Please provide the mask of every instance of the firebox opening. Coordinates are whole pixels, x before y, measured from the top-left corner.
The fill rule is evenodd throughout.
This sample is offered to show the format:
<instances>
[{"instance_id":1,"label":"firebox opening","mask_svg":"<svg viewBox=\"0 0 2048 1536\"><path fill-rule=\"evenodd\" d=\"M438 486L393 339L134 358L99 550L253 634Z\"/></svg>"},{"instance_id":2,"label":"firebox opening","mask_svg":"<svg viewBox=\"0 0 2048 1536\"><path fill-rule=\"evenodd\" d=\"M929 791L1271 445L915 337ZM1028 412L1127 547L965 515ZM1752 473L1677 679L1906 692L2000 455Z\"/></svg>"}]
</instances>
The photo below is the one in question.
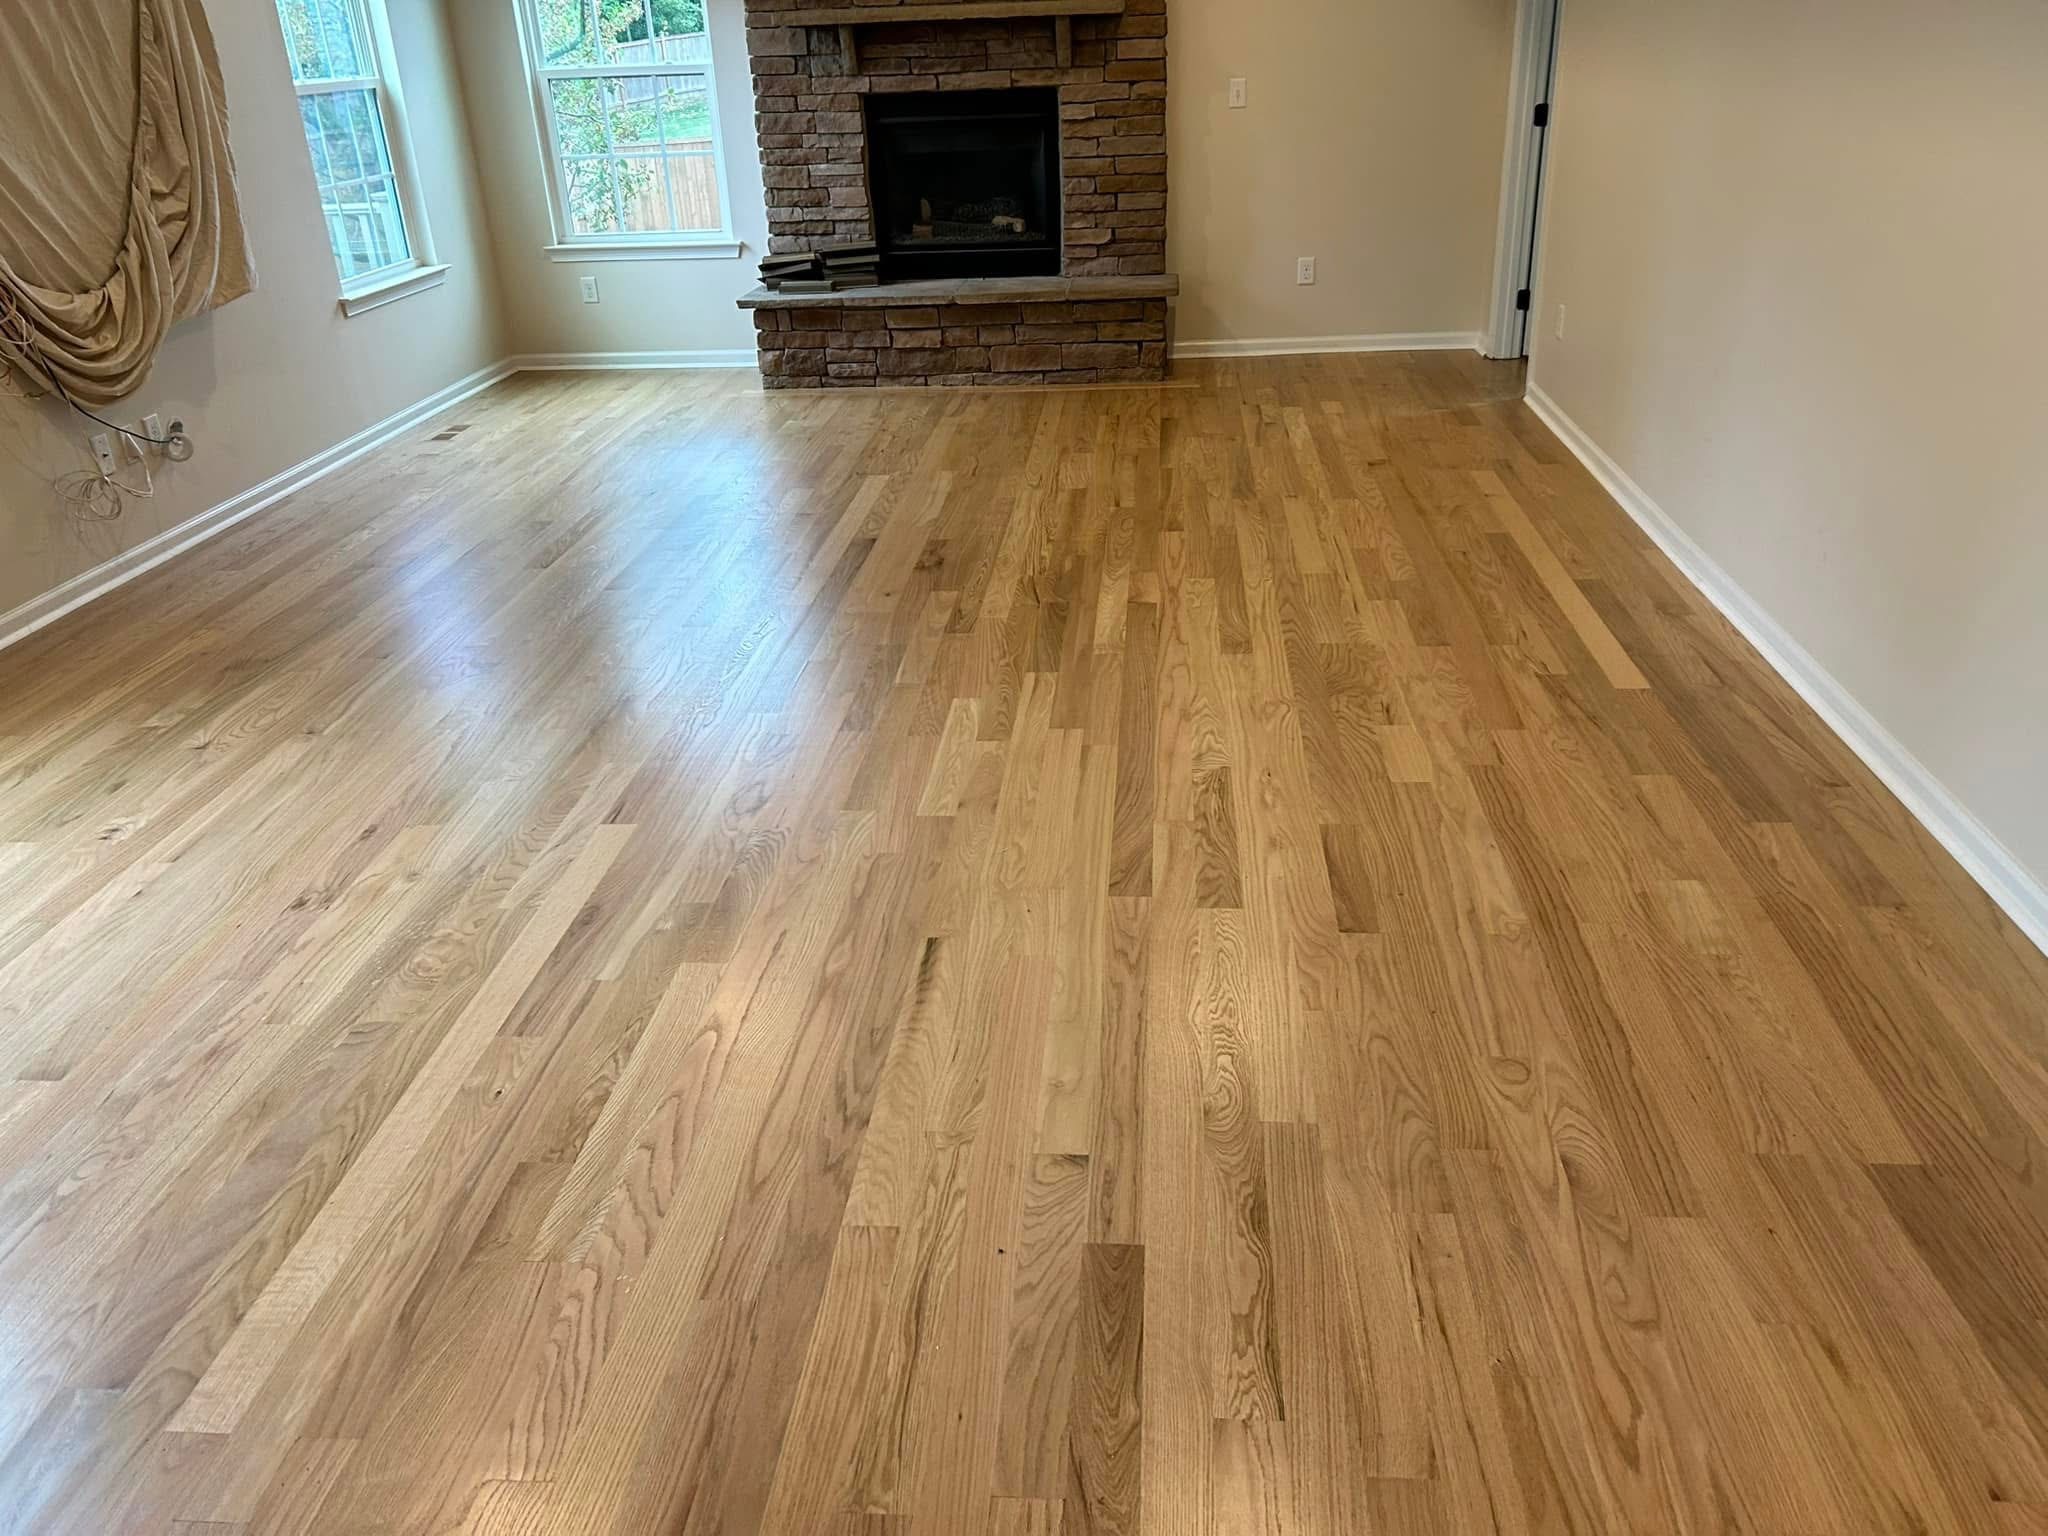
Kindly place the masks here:
<instances>
[{"instance_id":1,"label":"firebox opening","mask_svg":"<svg viewBox=\"0 0 2048 1536\"><path fill-rule=\"evenodd\" d=\"M1057 89L1019 88L1006 90L881 94L865 99L871 192L884 281L954 277L1058 275L1061 267Z\"/></svg>"}]
</instances>

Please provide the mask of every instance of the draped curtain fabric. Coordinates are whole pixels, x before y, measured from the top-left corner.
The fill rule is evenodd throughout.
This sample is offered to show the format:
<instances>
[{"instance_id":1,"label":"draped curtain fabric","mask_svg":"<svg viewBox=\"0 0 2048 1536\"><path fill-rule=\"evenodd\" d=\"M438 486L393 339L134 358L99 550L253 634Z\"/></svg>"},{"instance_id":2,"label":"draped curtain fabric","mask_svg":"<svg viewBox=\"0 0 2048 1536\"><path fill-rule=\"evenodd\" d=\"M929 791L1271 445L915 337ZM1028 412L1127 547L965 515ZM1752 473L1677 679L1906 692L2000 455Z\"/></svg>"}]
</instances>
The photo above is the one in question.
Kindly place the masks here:
<instances>
[{"instance_id":1,"label":"draped curtain fabric","mask_svg":"<svg viewBox=\"0 0 2048 1536\"><path fill-rule=\"evenodd\" d=\"M140 388L169 327L251 291L255 277L238 201L220 63L200 0L0 0L0 342L0 354L25 353L81 404L107 404Z\"/></svg>"}]
</instances>

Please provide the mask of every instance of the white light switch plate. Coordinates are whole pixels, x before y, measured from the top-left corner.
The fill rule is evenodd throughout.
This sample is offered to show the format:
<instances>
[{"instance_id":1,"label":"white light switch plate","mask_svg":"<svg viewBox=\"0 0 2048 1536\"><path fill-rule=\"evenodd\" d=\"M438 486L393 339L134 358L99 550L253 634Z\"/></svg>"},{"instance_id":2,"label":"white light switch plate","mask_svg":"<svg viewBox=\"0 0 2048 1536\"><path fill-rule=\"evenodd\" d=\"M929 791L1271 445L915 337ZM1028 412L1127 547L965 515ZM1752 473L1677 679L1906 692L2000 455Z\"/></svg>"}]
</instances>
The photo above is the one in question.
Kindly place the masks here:
<instances>
[{"instance_id":1,"label":"white light switch plate","mask_svg":"<svg viewBox=\"0 0 2048 1536\"><path fill-rule=\"evenodd\" d=\"M1232 77L1228 83L1228 105L1230 109L1245 109L1248 104L1248 83L1246 77Z\"/></svg>"}]
</instances>

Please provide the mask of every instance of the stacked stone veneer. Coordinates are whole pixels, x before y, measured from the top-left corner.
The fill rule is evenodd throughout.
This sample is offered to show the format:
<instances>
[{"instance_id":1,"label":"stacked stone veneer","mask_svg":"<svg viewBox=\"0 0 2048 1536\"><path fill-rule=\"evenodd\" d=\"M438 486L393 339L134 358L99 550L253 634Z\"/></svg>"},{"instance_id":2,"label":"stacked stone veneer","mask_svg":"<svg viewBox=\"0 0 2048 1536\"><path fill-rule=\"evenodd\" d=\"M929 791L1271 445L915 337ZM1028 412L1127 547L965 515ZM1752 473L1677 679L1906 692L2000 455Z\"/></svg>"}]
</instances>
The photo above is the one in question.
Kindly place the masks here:
<instances>
[{"instance_id":1,"label":"stacked stone veneer","mask_svg":"<svg viewBox=\"0 0 2048 1536\"><path fill-rule=\"evenodd\" d=\"M1082 280L1151 278L1165 274L1166 206L1167 0L1128 0L1122 15L1073 18L1071 63L1061 67L1053 23L1045 18L889 22L896 0L869 0L850 68L838 28L790 25L786 18L820 0L745 0L771 251L800 251L828 241L874 239L862 98L881 92L1056 86L1061 118L1063 277ZM948 303L833 302L755 310L763 380L775 388L910 384L1006 384L1150 381L1165 377L1167 353L1167 281L1139 295L1074 293L1055 302L1001 292L1002 279L975 280Z\"/></svg>"},{"instance_id":2,"label":"stacked stone veneer","mask_svg":"<svg viewBox=\"0 0 2048 1536\"><path fill-rule=\"evenodd\" d=\"M819 0L746 0L749 47L772 252L797 251L831 240L874 238L862 96L882 92L1057 86L1062 123L1064 276L1159 274L1165 270L1167 175L1165 126L1167 25L1166 0L1129 0L1122 15L1073 18L1072 67L1058 67L1052 22L1044 18L885 23L894 0L875 0L871 19L857 28L858 73L848 73L836 28L790 26L778 20Z\"/></svg>"},{"instance_id":3,"label":"stacked stone veneer","mask_svg":"<svg viewBox=\"0 0 2048 1536\"><path fill-rule=\"evenodd\" d=\"M769 388L791 388L902 384L965 385L1157 381L1167 367L1167 306L1164 300L1083 299L1063 302L984 303L763 309L755 311L761 371Z\"/></svg>"}]
</instances>

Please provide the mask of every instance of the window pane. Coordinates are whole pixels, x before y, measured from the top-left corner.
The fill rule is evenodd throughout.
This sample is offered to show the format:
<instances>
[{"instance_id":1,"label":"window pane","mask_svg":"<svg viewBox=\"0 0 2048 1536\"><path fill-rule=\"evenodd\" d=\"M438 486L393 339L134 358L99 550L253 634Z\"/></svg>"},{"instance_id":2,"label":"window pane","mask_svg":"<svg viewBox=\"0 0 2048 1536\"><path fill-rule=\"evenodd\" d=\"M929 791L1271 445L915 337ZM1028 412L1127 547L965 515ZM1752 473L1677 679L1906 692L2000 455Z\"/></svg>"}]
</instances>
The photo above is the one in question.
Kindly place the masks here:
<instances>
[{"instance_id":1,"label":"window pane","mask_svg":"<svg viewBox=\"0 0 2048 1536\"><path fill-rule=\"evenodd\" d=\"M353 0L276 0L294 80L307 81L361 77L371 72L368 50L359 34Z\"/></svg>"},{"instance_id":2,"label":"window pane","mask_svg":"<svg viewBox=\"0 0 2048 1536\"><path fill-rule=\"evenodd\" d=\"M301 96L298 102L317 186L324 188L354 172L353 161L345 170L334 165L329 151L323 111L324 96Z\"/></svg>"},{"instance_id":3,"label":"window pane","mask_svg":"<svg viewBox=\"0 0 2048 1536\"><path fill-rule=\"evenodd\" d=\"M679 231L716 231L722 227L708 88L701 75L560 80L550 83L572 227L578 234Z\"/></svg>"},{"instance_id":4,"label":"window pane","mask_svg":"<svg viewBox=\"0 0 2048 1536\"><path fill-rule=\"evenodd\" d=\"M710 50L703 0L649 0L651 19L651 41L640 56L650 62L709 65Z\"/></svg>"},{"instance_id":5,"label":"window pane","mask_svg":"<svg viewBox=\"0 0 2048 1536\"><path fill-rule=\"evenodd\" d=\"M587 66L608 63L648 63L707 64L710 57L703 0L537 0L543 67Z\"/></svg>"},{"instance_id":6,"label":"window pane","mask_svg":"<svg viewBox=\"0 0 2048 1536\"><path fill-rule=\"evenodd\" d=\"M406 261L407 253L400 209L394 185L387 179L376 179L342 184L323 193L323 205L339 270L345 282Z\"/></svg>"},{"instance_id":7,"label":"window pane","mask_svg":"<svg viewBox=\"0 0 2048 1536\"><path fill-rule=\"evenodd\" d=\"M334 91L301 98L300 106L316 179L340 276L344 282L410 259L410 248L375 91Z\"/></svg>"},{"instance_id":8,"label":"window pane","mask_svg":"<svg viewBox=\"0 0 2048 1536\"><path fill-rule=\"evenodd\" d=\"M670 146L699 141L708 149L712 135L710 91L704 77L665 77L660 78L660 104L662 133Z\"/></svg>"},{"instance_id":9,"label":"window pane","mask_svg":"<svg viewBox=\"0 0 2048 1536\"><path fill-rule=\"evenodd\" d=\"M375 92L366 90L332 93L345 107L349 134L355 161L361 168L360 174L390 176L393 170L384 134L383 122Z\"/></svg>"},{"instance_id":10,"label":"window pane","mask_svg":"<svg viewBox=\"0 0 2048 1536\"><path fill-rule=\"evenodd\" d=\"M703 77L661 77L659 108L675 230L684 231L717 231L724 225L719 196L709 90Z\"/></svg>"},{"instance_id":11,"label":"window pane","mask_svg":"<svg viewBox=\"0 0 2048 1536\"><path fill-rule=\"evenodd\" d=\"M655 82L651 79L619 79L587 78L550 82L561 152L568 157L613 153L625 145L658 143L653 105Z\"/></svg>"},{"instance_id":12,"label":"window pane","mask_svg":"<svg viewBox=\"0 0 2048 1536\"><path fill-rule=\"evenodd\" d=\"M601 30L595 16L596 0L537 0L542 66L590 65L599 61L597 38Z\"/></svg>"},{"instance_id":13,"label":"window pane","mask_svg":"<svg viewBox=\"0 0 2048 1536\"><path fill-rule=\"evenodd\" d=\"M614 157L597 157L565 163L570 205L576 234L612 234L657 233L673 229L667 203L666 181L661 157L657 154Z\"/></svg>"},{"instance_id":14,"label":"window pane","mask_svg":"<svg viewBox=\"0 0 2048 1536\"><path fill-rule=\"evenodd\" d=\"M374 161L365 165L359 154L357 136L352 130L347 96L355 93L333 93L301 97L300 106L314 162L316 178L323 186L342 181L359 179L376 168Z\"/></svg>"}]
</instances>

